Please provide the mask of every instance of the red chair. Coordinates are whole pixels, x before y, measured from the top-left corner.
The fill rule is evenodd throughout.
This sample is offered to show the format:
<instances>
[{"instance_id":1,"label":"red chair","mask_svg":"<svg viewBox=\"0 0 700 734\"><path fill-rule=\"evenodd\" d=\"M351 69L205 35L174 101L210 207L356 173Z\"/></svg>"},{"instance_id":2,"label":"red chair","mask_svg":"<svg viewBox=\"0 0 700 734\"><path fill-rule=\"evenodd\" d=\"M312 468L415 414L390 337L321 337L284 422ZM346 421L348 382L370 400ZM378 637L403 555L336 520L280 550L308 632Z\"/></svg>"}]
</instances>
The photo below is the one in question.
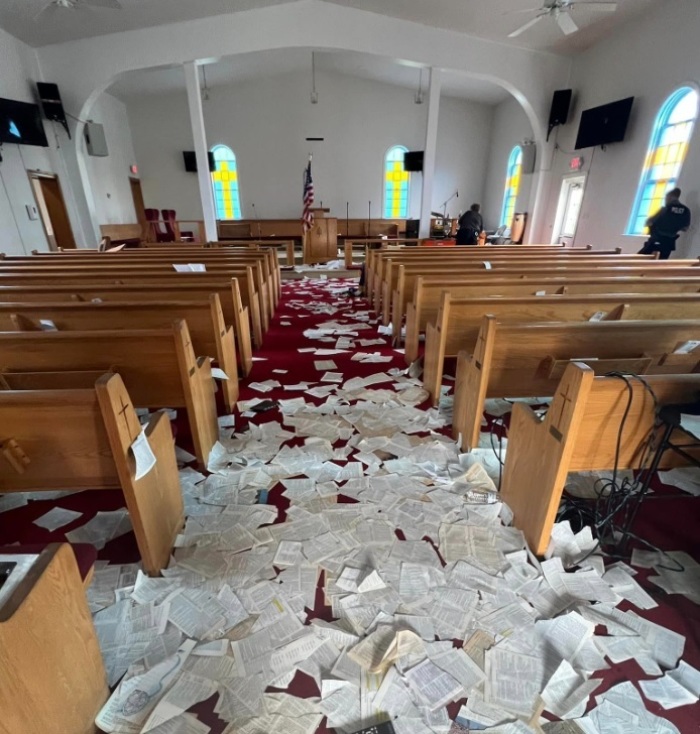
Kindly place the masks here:
<instances>
[{"instance_id":1,"label":"red chair","mask_svg":"<svg viewBox=\"0 0 700 734\"><path fill-rule=\"evenodd\" d=\"M164 232L161 228L161 224L160 215L158 209L145 209L145 215L151 231L152 241L160 243L163 242L174 242L175 238L168 233L167 228Z\"/></svg>"},{"instance_id":2,"label":"red chair","mask_svg":"<svg viewBox=\"0 0 700 734\"><path fill-rule=\"evenodd\" d=\"M176 223L177 219L175 210L162 209L162 214L165 228L171 238L167 241L175 242L176 241L194 241L194 233L190 231L179 231L179 238L178 235L178 228Z\"/></svg>"}]
</instances>

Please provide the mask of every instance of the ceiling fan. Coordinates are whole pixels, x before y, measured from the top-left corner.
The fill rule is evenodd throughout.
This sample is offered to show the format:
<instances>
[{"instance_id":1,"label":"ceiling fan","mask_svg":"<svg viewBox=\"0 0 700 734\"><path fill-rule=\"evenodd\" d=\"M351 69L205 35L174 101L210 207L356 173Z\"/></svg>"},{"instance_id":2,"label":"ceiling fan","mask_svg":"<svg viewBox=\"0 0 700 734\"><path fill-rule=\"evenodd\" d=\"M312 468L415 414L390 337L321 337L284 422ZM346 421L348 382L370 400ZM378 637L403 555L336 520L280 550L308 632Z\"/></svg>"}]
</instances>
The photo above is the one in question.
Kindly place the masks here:
<instances>
[{"instance_id":1,"label":"ceiling fan","mask_svg":"<svg viewBox=\"0 0 700 734\"><path fill-rule=\"evenodd\" d=\"M564 34L569 35L577 32L579 28L570 14L571 11L580 6L590 10L610 12L614 12L617 8L617 2L595 2L587 0L546 0L541 8L535 8L519 11L511 11L518 13L538 13L535 17L508 35L510 39L518 36L538 23L546 17L550 17L554 19Z\"/></svg>"},{"instance_id":2,"label":"ceiling fan","mask_svg":"<svg viewBox=\"0 0 700 734\"><path fill-rule=\"evenodd\" d=\"M48 12L52 14L57 11L72 10L89 7L106 8L117 10L121 10L122 6L119 0L49 0L34 18L37 20Z\"/></svg>"}]
</instances>

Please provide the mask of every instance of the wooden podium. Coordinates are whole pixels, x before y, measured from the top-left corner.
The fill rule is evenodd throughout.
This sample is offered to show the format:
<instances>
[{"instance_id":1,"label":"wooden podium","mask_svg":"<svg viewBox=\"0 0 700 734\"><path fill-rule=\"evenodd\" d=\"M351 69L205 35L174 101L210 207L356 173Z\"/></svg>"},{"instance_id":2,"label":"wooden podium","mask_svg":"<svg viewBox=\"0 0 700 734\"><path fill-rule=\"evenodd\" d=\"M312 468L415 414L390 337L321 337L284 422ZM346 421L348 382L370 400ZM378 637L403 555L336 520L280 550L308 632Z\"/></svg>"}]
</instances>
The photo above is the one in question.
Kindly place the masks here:
<instances>
[{"instance_id":1,"label":"wooden podium","mask_svg":"<svg viewBox=\"0 0 700 734\"><path fill-rule=\"evenodd\" d=\"M314 222L312 227L305 235L303 244L304 264L324 263L338 258L338 222L336 218L326 217L325 214L330 210L317 208L313 210L314 216Z\"/></svg>"}]
</instances>

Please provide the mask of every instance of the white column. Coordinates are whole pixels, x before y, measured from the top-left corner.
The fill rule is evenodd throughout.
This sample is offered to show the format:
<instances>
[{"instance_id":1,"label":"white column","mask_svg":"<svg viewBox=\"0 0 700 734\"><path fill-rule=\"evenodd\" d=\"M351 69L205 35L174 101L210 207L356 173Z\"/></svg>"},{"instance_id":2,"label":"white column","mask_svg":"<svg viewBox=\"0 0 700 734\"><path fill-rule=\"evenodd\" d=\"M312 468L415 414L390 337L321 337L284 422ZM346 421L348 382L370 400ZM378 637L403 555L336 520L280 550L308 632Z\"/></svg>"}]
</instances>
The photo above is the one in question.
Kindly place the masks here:
<instances>
[{"instance_id":1,"label":"white column","mask_svg":"<svg viewBox=\"0 0 700 734\"><path fill-rule=\"evenodd\" d=\"M433 182L435 170L439 112L442 75L440 69L431 68L429 80L428 110L422 179L420 226L420 237L428 237L430 233L430 225L432 202Z\"/></svg>"},{"instance_id":2,"label":"white column","mask_svg":"<svg viewBox=\"0 0 700 734\"><path fill-rule=\"evenodd\" d=\"M191 125L198 170L198 179L206 237L207 241L214 241L218 239L212 181L208 163L208 149L203 114L201 93L198 68L195 62L185 62L184 67Z\"/></svg>"}]
</instances>

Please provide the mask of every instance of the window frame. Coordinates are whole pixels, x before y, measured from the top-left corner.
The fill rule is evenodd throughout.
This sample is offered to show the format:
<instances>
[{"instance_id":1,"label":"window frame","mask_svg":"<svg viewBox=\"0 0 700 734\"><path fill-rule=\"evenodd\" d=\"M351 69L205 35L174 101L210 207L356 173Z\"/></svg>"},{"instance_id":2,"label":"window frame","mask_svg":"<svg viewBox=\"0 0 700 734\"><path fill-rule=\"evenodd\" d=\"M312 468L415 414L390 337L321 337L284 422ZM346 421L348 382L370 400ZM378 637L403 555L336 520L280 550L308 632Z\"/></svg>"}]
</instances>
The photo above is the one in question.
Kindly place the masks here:
<instances>
[{"instance_id":1,"label":"window frame","mask_svg":"<svg viewBox=\"0 0 700 734\"><path fill-rule=\"evenodd\" d=\"M235 163L236 183L235 189L232 192L232 218L224 217L220 217L219 204L217 195L215 174L218 170L211 172L211 182L215 208L215 212L217 221L235 221L243 219L240 188L240 173L238 167L238 160L234 150L228 145L222 143L218 143L210 148L215 157L215 161L218 165L216 158L216 149L225 149L232 157L234 165ZM240 216L236 216L236 209L237 209ZM231 162L231 159L226 162Z\"/></svg>"},{"instance_id":2,"label":"window frame","mask_svg":"<svg viewBox=\"0 0 700 734\"><path fill-rule=\"evenodd\" d=\"M625 232L627 236L646 237L646 226L637 229L637 224L643 216L645 221L663 206L663 194L660 198L657 192L650 198L644 196L650 186L666 192L677 186L692 140L700 110L700 91L695 84L687 83L678 87L665 99L655 116L637 188ZM653 172L655 167L654 159L662 145L663 134L675 125L688 123L690 127L683 143L676 143L684 147L680 159L670 164L663 162L665 166L671 165L675 167L674 175L664 178L653 178ZM679 104L691 93L695 95L695 114L692 119L678 123L671 123L670 120ZM648 208L644 211L644 203L647 199L650 202ZM654 201L659 202L660 206L655 206Z\"/></svg>"},{"instance_id":3,"label":"window frame","mask_svg":"<svg viewBox=\"0 0 700 734\"><path fill-rule=\"evenodd\" d=\"M516 207L522 179L522 168L523 148L519 143L512 148L508 158L504 195L501 211L499 227L511 228ZM520 170L519 172L517 188L512 192L511 180L518 166ZM505 219L509 208L510 210L512 201L512 211L509 222Z\"/></svg>"},{"instance_id":4,"label":"window frame","mask_svg":"<svg viewBox=\"0 0 700 734\"><path fill-rule=\"evenodd\" d=\"M382 177L382 188L383 200L382 213L384 219L408 219L410 211L411 183L411 177L410 172L405 171L402 163L402 168L404 173L408 174L406 199L405 204L405 211L395 216L393 212L393 206L390 207L389 181L387 179L387 165L390 161L389 156L394 150L400 150L405 154L410 150L402 144L393 144L386 150L383 158Z\"/></svg>"}]
</instances>

